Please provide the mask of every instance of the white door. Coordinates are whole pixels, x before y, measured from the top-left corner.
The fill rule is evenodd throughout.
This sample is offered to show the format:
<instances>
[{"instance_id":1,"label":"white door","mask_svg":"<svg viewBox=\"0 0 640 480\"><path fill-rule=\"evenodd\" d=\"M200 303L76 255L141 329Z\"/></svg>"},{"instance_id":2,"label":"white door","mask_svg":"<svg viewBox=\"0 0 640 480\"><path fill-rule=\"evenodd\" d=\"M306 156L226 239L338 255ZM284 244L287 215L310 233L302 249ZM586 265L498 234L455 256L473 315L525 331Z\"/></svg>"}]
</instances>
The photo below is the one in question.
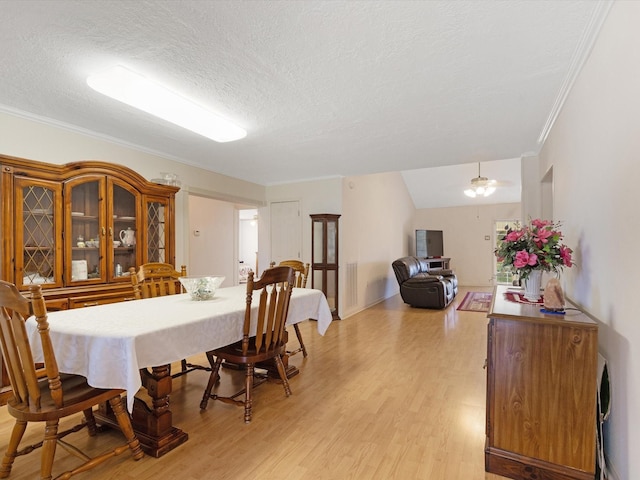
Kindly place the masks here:
<instances>
[{"instance_id":1,"label":"white door","mask_svg":"<svg viewBox=\"0 0 640 480\"><path fill-rule=\"evenodd\" d=\"M270 225L271 239L271 261L277 264L283 260L301 259L302 224L301 222L299 201L287 201L285 202L273 202L270 206L270 215L271 221Z\"/></svg>"}]
</instances>

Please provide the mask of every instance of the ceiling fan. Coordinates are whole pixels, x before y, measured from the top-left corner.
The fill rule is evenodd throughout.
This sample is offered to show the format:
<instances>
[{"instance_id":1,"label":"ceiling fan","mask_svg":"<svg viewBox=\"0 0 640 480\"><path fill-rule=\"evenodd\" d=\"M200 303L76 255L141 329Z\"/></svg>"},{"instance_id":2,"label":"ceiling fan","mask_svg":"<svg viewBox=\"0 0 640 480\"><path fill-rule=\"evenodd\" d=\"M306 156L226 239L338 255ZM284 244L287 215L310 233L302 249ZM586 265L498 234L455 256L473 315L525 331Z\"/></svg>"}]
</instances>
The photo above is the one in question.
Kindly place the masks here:
<instances>
[{"instance_id":1,"label":"ceiling fan","mask_svg":"<svg viewBox=\"0 0 640 480\"><path fill-rule=\"evenodd\" d=\"M469 197L474 198L480 196L486 197L494 193L496 189L497 183L495 180L491 180L486 177L481 176L480 171L480 163L478 163L478 176L471 179L471 183L470 187L464 190L464 194Z\"/></svg>"}]
</instances>

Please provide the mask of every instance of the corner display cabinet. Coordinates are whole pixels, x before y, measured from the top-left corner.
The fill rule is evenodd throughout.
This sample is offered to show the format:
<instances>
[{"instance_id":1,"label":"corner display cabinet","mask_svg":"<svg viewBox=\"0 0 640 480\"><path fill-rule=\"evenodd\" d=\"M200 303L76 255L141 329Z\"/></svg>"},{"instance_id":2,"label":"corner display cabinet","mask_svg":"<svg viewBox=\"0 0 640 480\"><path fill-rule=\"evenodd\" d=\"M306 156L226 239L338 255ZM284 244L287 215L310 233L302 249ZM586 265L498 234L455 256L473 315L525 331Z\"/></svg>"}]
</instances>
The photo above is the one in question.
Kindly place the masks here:
<instances>
[{"instance_id":1,"label":"corner display cabinet","mask_svg":"<svg viewBox=\"0 0 640 480\"><path fill-rule=\"evenodd\" d=\"M128 269L149 262L174 263L174 204L177 187L151 183L127 167L100 161L87 161L56 165L4 156L0 156L1 237L0 256L2 260L0 278L13 283L22 291L27 291L30 285L41 284L49 311L123 301L133 297Z\"/></svg>"},{"instance_id":2,"label":"corner display cabinet","mask_svg":"<svg viewBox=\"0 0 640 480\"><path fill-rule=\"evenodd\" d=\"M312 224L312 258L311 271L312 287L323 291L326 297L334 319L339 319L338 312L338 236L338 223L340 215L336 214L311 214Z\"/></svg>"},{"instance_id":3,"label":"corner display cabinet","mask_svg":"<svg viewBox=\"0 0 640 480\"><path fill-rule=\"evenodd\" d=\"M517 302L511 287L497 286L494 291L493 303L489 313L488 338L485 467L486 471L512 479L569 480L594 480L596 467L596 418L598 335L598 324L571 304L564 315L540 313L540 305Z\"/></svg>"}]
</instances>

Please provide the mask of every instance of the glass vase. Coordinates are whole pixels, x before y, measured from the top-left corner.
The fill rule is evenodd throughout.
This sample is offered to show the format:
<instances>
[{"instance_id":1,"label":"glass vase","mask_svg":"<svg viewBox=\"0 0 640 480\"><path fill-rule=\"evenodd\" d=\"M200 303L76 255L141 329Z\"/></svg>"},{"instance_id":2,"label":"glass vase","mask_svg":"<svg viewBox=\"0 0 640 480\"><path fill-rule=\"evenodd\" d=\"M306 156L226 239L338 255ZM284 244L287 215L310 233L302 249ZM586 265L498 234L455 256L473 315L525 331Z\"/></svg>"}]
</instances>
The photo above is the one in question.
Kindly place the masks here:
<instances>
[{"instance_id":1,"label":"glass vase","mask_svg":"<svg viewBox=\"0 0 640 480\"><path fill-rule=\"evenodd\" d=\"M542 270L532 270L529 274L526 279L523 280L524 290L524 298L531 302L539 302L541 299L541 290Z\"/></svg>"}]
</instances>

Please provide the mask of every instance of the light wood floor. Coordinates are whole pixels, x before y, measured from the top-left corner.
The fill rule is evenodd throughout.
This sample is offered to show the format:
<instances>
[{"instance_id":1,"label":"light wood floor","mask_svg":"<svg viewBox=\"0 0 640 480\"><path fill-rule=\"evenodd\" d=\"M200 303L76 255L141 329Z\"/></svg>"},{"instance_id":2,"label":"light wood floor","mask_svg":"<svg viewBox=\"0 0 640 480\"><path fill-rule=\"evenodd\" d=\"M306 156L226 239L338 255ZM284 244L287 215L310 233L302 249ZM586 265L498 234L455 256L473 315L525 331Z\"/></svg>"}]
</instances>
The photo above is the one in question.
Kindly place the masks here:
<instances>
[{"instance_id":1,"label":"light wood floor","mask_svg":"<svg viewBox=\"0 0 640 480\"><path fill-rule=\"evenodd\" d=\"M200 413L199 404L208 374L195 371L175 381L171 400L175 424L190 434L188 442L159 459L147 457L136 463L126 453L87 473L76 477L94 480L163 479L198 480L353 479L498 480L504 477L484 473L485 372L482 367L486 356L486 313L455 311L468 290L491 291L487 288L461 289L453 304L443 311L415 309L403 304L398 295L345 320L333 322L324 338L317 333L315 321L300 324L309 353L307 360L299 354L290 359L302 372L291 380L292 396L286 399L282 386L271 382L260 386L255 390L253 422L245 426L242 408L211 401L206 413ZM92 440L83 431L67 438L90 453L121 441L117 432L109 431ZM10 479L18 480L39 478L39 452L16 459ZM13 422L4 408L0 408L0 452L4 452ZM54 466L54 476L78 461L59 447ZM241 373L225 371L220 387L228 391L241 381ZM30 442L38 441L43 430L40 426L30 426L25 439Z\"/></svg>"}]
</instances>

